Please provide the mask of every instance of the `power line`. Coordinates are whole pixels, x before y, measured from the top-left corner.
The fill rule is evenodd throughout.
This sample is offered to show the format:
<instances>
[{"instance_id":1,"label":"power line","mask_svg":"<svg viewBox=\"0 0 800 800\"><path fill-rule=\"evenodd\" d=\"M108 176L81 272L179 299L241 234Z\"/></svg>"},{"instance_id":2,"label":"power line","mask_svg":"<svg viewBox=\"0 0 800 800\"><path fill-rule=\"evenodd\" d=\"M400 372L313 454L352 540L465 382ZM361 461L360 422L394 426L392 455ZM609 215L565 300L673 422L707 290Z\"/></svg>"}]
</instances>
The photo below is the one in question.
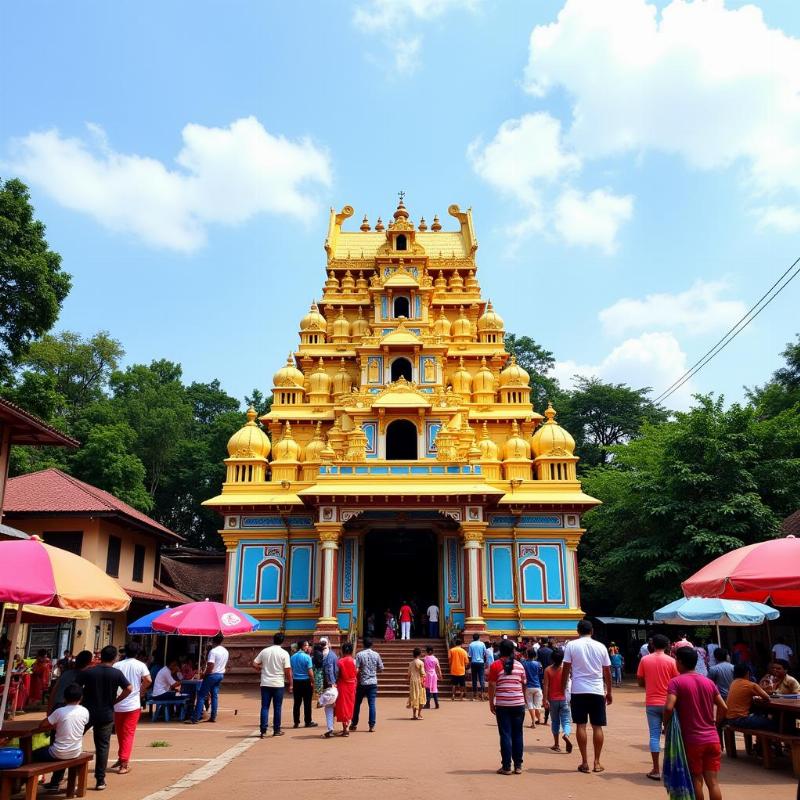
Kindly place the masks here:
<instances>
[{"instance_id":1,"label":"power line","mask_svg":"<svg viewBox=\"0 0 800 800\"><path fill-rule=\"evenodd\" d=\"M727 333L685 372L661 393L653 402L658 403L663 402L679 389L708 363L732 341L777 297L800 272L800 267L795 269L800 262L799 256L779 277L749 310L729 329Z\"/></svg>"}]
</instances>

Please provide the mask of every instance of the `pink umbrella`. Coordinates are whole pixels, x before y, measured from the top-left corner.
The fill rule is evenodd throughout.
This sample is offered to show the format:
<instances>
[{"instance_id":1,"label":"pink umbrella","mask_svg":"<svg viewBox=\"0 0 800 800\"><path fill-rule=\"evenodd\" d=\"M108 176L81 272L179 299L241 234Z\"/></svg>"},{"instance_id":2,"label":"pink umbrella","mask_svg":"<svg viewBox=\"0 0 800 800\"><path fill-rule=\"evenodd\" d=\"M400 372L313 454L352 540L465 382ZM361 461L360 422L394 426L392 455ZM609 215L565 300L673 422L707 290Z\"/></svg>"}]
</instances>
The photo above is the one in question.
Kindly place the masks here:
<instances>
[{"instance_id":1,"label":"pink umbrella","mask_svg":"<svg viewBox=\"0 0 800 800\"><path fill-rule=\"evenodd\" d=\"M160 615L152 620L152 629L174 635L192 635L207 637L220 633L226 636L246 634L258 630L259 624L257 620L240 610L222 603L206 601L188 603L171 609L167 609Z\"/></svg>"}]
</instances>

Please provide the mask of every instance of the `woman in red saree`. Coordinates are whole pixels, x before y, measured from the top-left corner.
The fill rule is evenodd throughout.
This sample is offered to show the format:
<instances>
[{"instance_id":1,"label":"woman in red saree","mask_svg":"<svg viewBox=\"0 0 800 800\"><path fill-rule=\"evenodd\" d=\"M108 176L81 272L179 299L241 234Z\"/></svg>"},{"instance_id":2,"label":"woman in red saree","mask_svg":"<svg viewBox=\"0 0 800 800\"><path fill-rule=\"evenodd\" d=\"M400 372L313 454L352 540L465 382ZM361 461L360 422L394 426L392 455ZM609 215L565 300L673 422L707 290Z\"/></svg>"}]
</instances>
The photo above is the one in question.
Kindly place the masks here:
<instances>
[{"instance_id":1,"label":"woman in red saree","mask_svg":"<svg viewBox=\"0 0 800 800\"><path fill-rule=\"evenodd\" d=\"M343 726L342 736L349 736L349 726L353 715L355 700L357 677L357 669L352 655L353 649L352 643L346 641L341 647L342 656L338 662L338 671L337 682L338 696L335 707L335 717Z\"/></svg>"},{"instance_id":2,"label":"woman in red saree","mask_svg":"<svg viewBox=\"0 0 800 800\"><path fill-rule=\"evenodd\" d=\"M32 666L31 671L32 674L29 698L31 703L40 704L43 702L45 692L49 689L52 669L52 664L50 658L45 650L40 650L37 654L36 660Z\"/></svg>"}]
</instances>

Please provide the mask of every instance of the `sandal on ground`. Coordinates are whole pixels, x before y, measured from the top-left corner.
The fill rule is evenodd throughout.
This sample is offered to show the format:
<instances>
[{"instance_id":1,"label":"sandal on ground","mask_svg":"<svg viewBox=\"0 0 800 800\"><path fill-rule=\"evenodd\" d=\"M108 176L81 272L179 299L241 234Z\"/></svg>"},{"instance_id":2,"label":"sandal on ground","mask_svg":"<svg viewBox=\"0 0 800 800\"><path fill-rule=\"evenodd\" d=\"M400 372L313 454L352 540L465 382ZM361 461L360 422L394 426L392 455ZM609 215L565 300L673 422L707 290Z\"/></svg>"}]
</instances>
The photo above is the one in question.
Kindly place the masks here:
<instances>
[{"instance_id":1,"label":"sandal on ground","mask_svg":"<svg viewBox=\"0 0 800 800\"><path fill-rule=\"evenodd\" d=\"M573 745L570 739L563 735L562 739L565 743L566 751L569 755L573 750Z\"/></svg>"},{"instance_id":2,"label":"sandal on ground","mask_svg":"<svg viewBox=\"0 0 800 800\"><path fill-rule=\"evenodd\" d=\"M577 767L578 771L583 773L588 774L592 771L591 770L589 766L584 764L582 764Z\"/></svg>"},{"instance_id":3,"label":"sandal on ground","mask_svg":"<svg viewBox=\"0 0 800 800\"><path fill-rule=\"evenodd\" d=\"M322 738L331 738L334 736L334 732L332 731L328 731L322 735Z\"/></svg>"},{"instance_id":4,"label":"sandal on ground","mask_svg":"<svg viewBox=\"0 0 800 800\"><path fill-rule=\"evenodd\" d=\"M660 773L656 772L650 772L645 776L649 779L656 781L661 781L661 777Z\"/></svg>"},{"instance_id":5,"label":"sandal on ground","mask_svg":"<svg viewBox=\"0 0 800 800\"><path fill-rule=\"evenodd\" d=\"M560 747L558 745L554 745L549 748L549 749L554 752L562 752Z\"/></svg>"},{"instance_id":6,"label":"sandal on ground","mask_svg":"<svg viewBox=\"0 0 800 800\"><path fill-rule=\"evenodd\" d=\"M600 773L605 771L604 767L600 765L595 765L592 771L595 773Z\"/></svg>"},{"instance_id":7,"label":"sandal on ground","mask_svg":"<svg viewBox=\"0 0 800 800\"><path fill-rule=\"evenodd\" d=\"M518 766L513 768L513 773L516 775L522 774L522 768Z\"/></svg>"},{"instance_id":8,"label":"sandal on ground","mask_svg":"<svg viewBox=\"0 0 800 800\"><path fill-rule=\"evenodd\" d=\"M505 769L501 767L500 769L496 770L496 774L503 775L511 775L513 770L509 769Z\"/></svg>"},{"instance_id":9,"label":"sandal on ground","mask_svg":"<svg viewBox=\"0 0 800 800\"><path fill-rule=\"evenodd\" d=\"M117 770L117 774L122 775L128 774L131 770L129 766L125 765L121 765Z\"/></svg>"}]
</instances>

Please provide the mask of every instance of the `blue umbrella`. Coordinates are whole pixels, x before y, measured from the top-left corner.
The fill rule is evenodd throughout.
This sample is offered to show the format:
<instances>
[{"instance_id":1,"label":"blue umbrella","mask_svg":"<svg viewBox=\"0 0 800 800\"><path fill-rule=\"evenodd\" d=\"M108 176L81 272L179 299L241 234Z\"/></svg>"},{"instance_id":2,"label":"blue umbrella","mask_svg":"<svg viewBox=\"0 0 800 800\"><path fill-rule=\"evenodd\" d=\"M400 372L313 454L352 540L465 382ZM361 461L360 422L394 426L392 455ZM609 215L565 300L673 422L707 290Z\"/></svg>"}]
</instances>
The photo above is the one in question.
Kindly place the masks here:
<instances>
[{"instance_id":1,"label":"blue umbrella","mask_svg":"<svg viewBox=\"0 0 800 800\"><path fill-rule=\"evenodd\" d=\"M152 629L152 621L170 608L168 606L149 613L137 620L127 626L127 632L130 634L151 635L155 634L163 636L163 632Z\"/></svg>"},{"instance_id":2,"label":"blue umbrella","mask_svg":"<svg viewBox=\"0 0 800 800\"><path fill-rule=\"evenodd\" d=\"M762 624L766 620L775 620L781 615L778 610L759 602L696 597L679 599L654 612L653 616L655 620L666 623L679 624L686 622L691 623L707 623L726 626L742 626Z\"/></svg>"}]
</instances>

